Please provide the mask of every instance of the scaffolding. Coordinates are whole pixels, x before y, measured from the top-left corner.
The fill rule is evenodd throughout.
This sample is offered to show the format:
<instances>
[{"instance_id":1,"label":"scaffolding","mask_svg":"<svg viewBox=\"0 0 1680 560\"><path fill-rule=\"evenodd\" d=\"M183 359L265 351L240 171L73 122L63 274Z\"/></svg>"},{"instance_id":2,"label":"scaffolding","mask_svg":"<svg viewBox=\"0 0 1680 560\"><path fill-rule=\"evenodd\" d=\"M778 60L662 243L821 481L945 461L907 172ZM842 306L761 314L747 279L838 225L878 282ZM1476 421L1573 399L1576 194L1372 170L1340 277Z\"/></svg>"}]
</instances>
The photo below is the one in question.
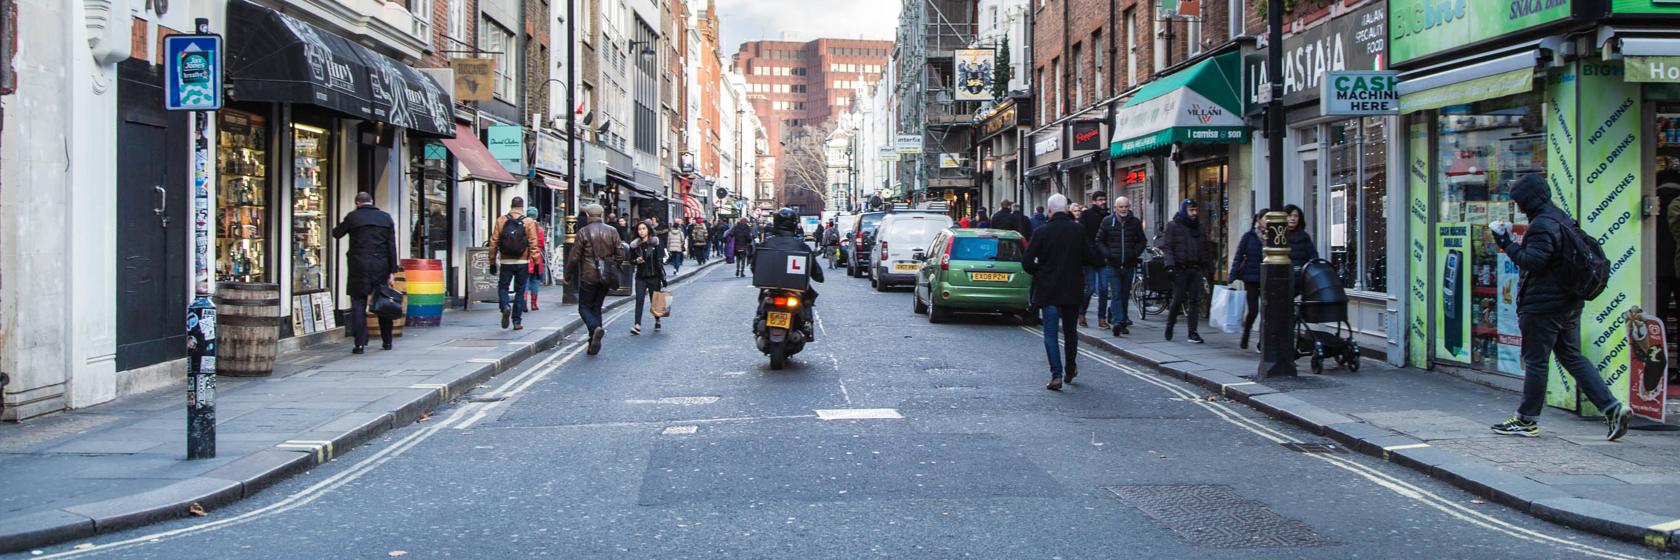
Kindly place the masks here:
<instances>
[{"instance_id":1,"label":"scaffolding","mask_svg":"<svg viewBox=\"0 0 1680 560\"><path fill-rule=\"evenodd\" d=\"M929 188L948 188L974 185L974 171L972 163L953 167L941 167L941 153L967 154L972 151L974 114L978 111L980 102L955 100L954 58L957 50L967 48L976 42L976 8L972 0L903 0L896 40L896 50L893 70L897 85L893 95L898 117L896 134L915 135L921 137L923 153L918 156L906 156L898 167L897 180L918 203L927 198Z\"/></svg>"}]
</instances>

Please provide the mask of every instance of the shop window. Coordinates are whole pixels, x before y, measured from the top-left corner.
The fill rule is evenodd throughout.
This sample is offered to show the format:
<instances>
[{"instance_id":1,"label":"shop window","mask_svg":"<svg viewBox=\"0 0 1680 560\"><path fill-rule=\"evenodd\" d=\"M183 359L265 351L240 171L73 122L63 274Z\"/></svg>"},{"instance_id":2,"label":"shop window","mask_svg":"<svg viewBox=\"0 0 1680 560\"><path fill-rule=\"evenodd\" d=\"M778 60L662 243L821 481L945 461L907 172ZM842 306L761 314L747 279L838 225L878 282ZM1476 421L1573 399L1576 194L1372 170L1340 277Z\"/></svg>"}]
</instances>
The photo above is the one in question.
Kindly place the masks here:
<instances>
[{"instance_id":1,"label":"shop window","mask_svg":"<svg viewBox=\"0 0 1680 560\"><path fill-rule=\"evenodd\" d=\"M294 296L327 290L325 242L330 232L326 219L328 210L326 182L331 178L330 156L331 152L330 138L324 129L302 124L294 124L292 128L293 148L292 231L292 289Z\"/></svg>"},{"instance_id":2,"label":"shop window","mask_svg":"<svg viewBox=\"0 0 1680 560\"><path fill-rule=\"evenodd\" d=\"M1211 280L1221 283L1227 282L1227 270L1229 263L1229 228L1228 165L1223 159L1210 162L1185 165L1185 181L1181 197L1196 200L1200 209L1200 221L1212 251L1214 269L1208 274Z\"/></svg>"},{"instance_id":3,"label":"shop window","mask_svg":"<svg viewBox=\"0 0 1680 560\"><path fill-rule=\"evenodd\" d=\"M218 111L218 169L217 264L216 277L219 282L269 282L267 246L267 175L269 129L267 119L262 115L230 109Z\"/></svg>"},{"instance_id":4,"label":"shop window","mask_svg":"<svg viewBox=\"0 0 1680 560\"><path fill-rule=\"evenodd\" d=\"M1344 286L1355 289L1380 292L1386 291L1386 199L1387 195L1385 126L1382 118L1367 117L1328 124L1329 163L1322 245L1328 249L1325 257L1339 270Z\"/></svg>"},{"instance_id":5,"label":"shop window","mask_svg":"<svg viewBox=\"0 0 1680 560\"><path fill-rule=\"evenodd\" d=\"M1510 198L1511 188L1521 176L1546 173L1545 124L1538 95L1521 95L1488 102L1442 108L1437 117L1435 182L1439 215L1433 237L1440 263L1432 279L1442 297L1439 314L1443 331L1438 335L1446 352L1436 352L1440 358L1513 374L1521 372L1519 349L1516 344L1502 344L1499 339L1519 340L1515 299L1520 290L1519 273L1498 250L1486 225L1496 220L1516 223L1519 236L1527 219Z\"/></svg>"},{"instance_id":6,"label":"shop window","mask_svg":"<svg viewBox=\"0 0 1680 560\"><path fill-rule=\"evenodd\" d=\"M410 190L409 209L410 258L447 260L450 238L448 152L441 142L432 141L418 144L411 160L411 168L415 170L416 188Z\"/></svg>"}]
</instances>

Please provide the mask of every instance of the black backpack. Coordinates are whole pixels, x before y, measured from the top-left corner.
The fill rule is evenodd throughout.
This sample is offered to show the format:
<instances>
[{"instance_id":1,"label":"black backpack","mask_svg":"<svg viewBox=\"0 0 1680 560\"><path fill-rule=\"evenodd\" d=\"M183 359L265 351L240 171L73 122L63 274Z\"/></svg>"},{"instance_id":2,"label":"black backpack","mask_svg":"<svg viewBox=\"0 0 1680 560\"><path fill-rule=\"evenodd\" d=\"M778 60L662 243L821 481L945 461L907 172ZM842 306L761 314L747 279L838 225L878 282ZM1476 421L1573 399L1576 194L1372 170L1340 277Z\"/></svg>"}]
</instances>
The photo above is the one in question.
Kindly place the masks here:
<instances>
[{"instance_id":1,"label":"black backpack","mask_svg":"<svg viewBox=\"0 0 1680 560\"><path fill-rule=\"evenodd\" d=\"M512 258L521 258L525 257L529 248L529 242L523 225L524 217L519 217L506 220L498 237L498 248L502 256Z\"/></svg>"},{"instance_id":2,"label":"black backpack","mask_svg":"<svg viewBox=\"0 0 1680 560\"><path fill-rule=\"evenodd\" d=\"M1594 300L1606 289L1610 273L1610 264L1599 242L1583 230L1572 219L1566 223L1559 219L1562 238L1558 244L1559 262L1562 266L1560 276L1565 292L1586 301Z\"/></svg>"}]
</instances>

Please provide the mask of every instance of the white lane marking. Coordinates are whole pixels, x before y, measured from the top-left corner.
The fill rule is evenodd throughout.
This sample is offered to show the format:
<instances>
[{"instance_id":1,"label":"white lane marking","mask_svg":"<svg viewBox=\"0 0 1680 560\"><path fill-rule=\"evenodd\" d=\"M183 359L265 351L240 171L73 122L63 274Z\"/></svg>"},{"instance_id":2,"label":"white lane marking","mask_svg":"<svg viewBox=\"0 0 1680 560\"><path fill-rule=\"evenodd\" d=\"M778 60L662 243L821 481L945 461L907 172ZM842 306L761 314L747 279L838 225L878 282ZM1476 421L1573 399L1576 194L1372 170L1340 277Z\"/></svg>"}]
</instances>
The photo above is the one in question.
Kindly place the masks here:
<instances>
[{"instance_id":1,"label":"white lane marking","mask_svg":"<svg viewBox=\"0 0 1680 560\"><path fill-rule=\"evenodd\" d=\"M821 335L827 337L828 334L822 320L822 315L813 309L812 311L815 322Z\"/></svg>"},{"instance_id":2,"label":"white lane marking","mask_svg":"<svg viewBox=\"0 0 1680 560\"><path fill-rule=\"evenodd\" d=\"M896 409L884 408L862 408L858 409L819 409L814 411L819 419L826 420L886 419L902 419L903 417Z\"/></svg>"},{"instance_id":3,"label":"white lane marking","mask_svg":"<svg viewBox=\"0 0 1680 560\"><path fill-rule=\"evenodd\" d=\"M1407 444L1383 447L1383 451L1393 451L1411 449L1430 447L1430 445L1425 443L1416 443L1414 444Z\"/></svg>"},{"instance_id":4,"label":"white lane marking","mask_svg":"<svg viewBox=\"0 0 1680 560\"><path fill-rule=\"evenodd\" d=\"M622 402L629 404L647 404L670 405L682 405L686 406L712 404L719 401L721 397L715 396L688 396L684 397L665 397L657 399L627 399Z\"/></svg>"},{"instance_id":5,"label":"white lane marking","mask_svg":"<svg viewBox=\"0 0 1680 560\"><path fill-rule=\"evenodd\" d=\"M457 422L471 422L483 417L485 409L500 402L487 403L469 403L456 409L445 419L402 437L395 442L346 468L276 502L245 513L196 525L134 537L129 539L35 557L41 559L58 559L128 549L168 539L230 527L272 515L280 514L307 505L331 492L368 474L392 459L400 456L440 431L456 426ZM553 354L538 364L546 363L564 354L561 364L581 353L585 345L579 342ZM511 387L508 383L489 395L513 396L531 386L532 378L525 383ZM621 309L604 320L604 324L624 314L627 310ZM520 375L532 376L536 366ZM540 368L552 372L552 368Z\"/></svg>"},{"instance_id":6,"label":"white lane marking","mask_svg":"<svg viewBox=\"0 0 1680 560\"><path fill-rule=\"evenodd\" d=\"M853 404L846 386L844 380L839 359L834 353L831 352L826 355L836 371L838 384L840 390L845 404L849 409Z\"/></svg>"},{"instance_id":7,"label":"white lane marking","mask_svg":"<svg viewBox=\"0 0 1680 560\"><path fill-rule=\"evenodd\" d=\"M497 388L483 395L487 402L469 403L462 408L475 408L473 412L456 425L456 429L466 429L487 417L493 408L507 401L508 397L521 393L562 366L580 355L579 349L586 345L587 340L580 340L569 345L560 351L552 353L536 364L503 383ZM608 325L629 311L625 309L619 309L602 320L603 327Z\"/></svg>"},{"instance_id":8,"label":"white lane marking","mask_svg":"<svg viewBox=\"0 0 1680 560\"><path fill-rule=\"evenodd\" d=\"M1514 538L1539 544L1560 546L1588 556L1613 560L1635 560L1640 558L1549 535L1517 526L1486 513L1478 511L1350 459L1324 454L1306 454L1366 479L1401 496L1423 504L1462 521ZM1303 443L1296 438L1244 416L1235 410L1220 403L1204 400L1181 386L1123 364L1087 349L1080 349L1080 354L1128 375L1166 390L1200 406L1229 423L1275 443ZM1042 331L1028 327L1021 328L1042 338Z\"/></svg>"},{"instance_id":9,"label":"white lane marking","mask_svg":"<svg viewBox=\"0 0 1680 560\"><path fill-rule=\"evenodd\" d=\"M664 435L688 435L695 434L698 429L698 425L684 425L682 426L670 426L665 428L661 433Z\"/></svg>"}]
</instances>

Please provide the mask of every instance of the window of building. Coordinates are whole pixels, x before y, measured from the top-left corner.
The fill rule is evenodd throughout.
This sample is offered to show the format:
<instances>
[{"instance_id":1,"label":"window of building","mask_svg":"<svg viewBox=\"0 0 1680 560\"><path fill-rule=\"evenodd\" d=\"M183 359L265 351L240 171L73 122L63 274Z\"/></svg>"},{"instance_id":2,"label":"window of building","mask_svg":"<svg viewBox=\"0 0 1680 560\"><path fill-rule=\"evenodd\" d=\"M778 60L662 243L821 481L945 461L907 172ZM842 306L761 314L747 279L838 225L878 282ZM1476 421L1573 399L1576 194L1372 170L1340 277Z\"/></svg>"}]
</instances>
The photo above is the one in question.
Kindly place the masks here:
<instances>
[{"instance_id":1,"label":"window of building","mask_svg":"<svg viewBox=\"0 0 1680 560\"><path fill-rule=\"evenodd\" d=\"M1124 13L1125 28L1123 42L1126 53L1126 63L1123 69L1126 75L1126 83L1128 88L1135 87L1137 83L1137 70L1136 17L1135 8L1127 8Z\"/></svg>"},{"instance_id":2,"label":"window of building","mask_svg":"<svg viewBox=\"0 0 1680 560\"><path fill-rule=\"evenodd\" d=\"M517 51L517 46L511 31L489 19L482 19L480 31L480 49L496 60L494 97L511 102L516 100L518 68L519 61L523 59Z\"/></svg>"},{"instance_id":3,"label":"window of building","mask_svg":"<svg viewBox=\"0 0 1680 560\"><path fill-rule=\"evenodd\" d=\"M1064 114L1064 101L1066 97L1062 92L1065 92L1063 76L1062 76L1059 59L1052 59L1051 64L1051 72L1055 79L1054 88L1051 90L1055 99L1054 104L1054 110L1051 114L1053 119Z\"/></svg>"},{"instance_id":4,"label":"window of building","mask_svg":"<svg viewBox=\"0 0 1680 560\"><path fill-rule=\"evenodd\" d=\"M1328 259L1342 272L1343 285L1362 290L1386 292L1386 229L1388 225L1384 211L1387 196L1385 120L1379 117L1367 117L1328 124L1329 170L1326 192L1328 197L1323 232L1323 243L1328 249Z\"/></svg>"},{"instance_id":5,"label":"window of building","mask_svg":"<svg viewBox=\"0 0 1680 560\"><path fill-rule=\"evenodd\" d=\"M1153 18L1154 23L1153 54L1153 71L1159 71L1168 66L1168 49L1171 47L1166 40L1166 26L1169 21L1161 18Z\"/></svg>"},{"instance_id":6,"label":"window of building","mask_svg":"<svg viewBox=\"0 0 1680 560\"><path fill-rule=\"evenodd\" d=\"M1048 99L1049 95L1045 92L1043 87L1044 81L1044 70L1038 67L1035 72L1034 84L1038 84L1040 91L1036 96L1038 101L1038 106L1037 110L1038 114L1047 116L1050 114L1048 110L1049 104Z\"/></svg>"},{"instance_id":7,"label":"window of building","mask_svg":"<svg viewBox=\"0 0 1680 560\"><path fill-rule=\"evenodd\" d=\"M803 67L793 68L792 74L796 76L807 76L807 69Z\"/></svg>"},{"instance_id":8,"label":"window of building","mask_svg":"<svg viewBox=\"0 0 1680 560\"><path fill-rule=\"evenodd\" d=\"M1110 93L1105 90L1104 62L1104 45L1102 41L1102 33L1099 29L1091 35L1090 43L1092 50L1093 67L1094 99L1103 99Z\"/></svg>"},{"instance_id":9,"label":"window of building","mask_svg":"<svg viewBox=\"0 0 1680 560\"><path fill-rule=\"evenodd\" d=\"M1202 27L1200 18L1186 20L1187 57L1194 56L1202 51Z\"/></svg>"},{"instance_id":10,"label":"window of building","mask_svg":"<svg viewBox=\"0 0 1680 560\"><path fill-rule=\"evenodd\" d=\"M1244 5L1244 0L1227 0L1228 4L1228 38L1236 38L1244 34L1246 25L1245 19L1246 15L1246 8Z\"/></svg>"},{"instance_id":11,"label":"window of building","mask_svg":"<svg viewBox=\"0 0 1680 560\"><path fill-rule=\"evenodd\" d=\"M1083 59L1082 44L1077 43L1072 46L1071 64L1073 69L1073 105L1069 110L1078 110L1086 105L1084 84L1086 79L1086 69Z\"/></svg>"},{"instance_id":12,"label":"window of building","mask_svg":"<svg viewBox=\"0 0 1680 560\"><path fill-rule=\"evenodd\" d=\"M430 42L432 38L433 8L433 0L408 0L408 8L413 18L411 31L416 36Z\"/></svg>"},{"instance_id":13,"label":"window of building","mask_svg":"<svg viewBox=\"0 0 1680 560\"><path fill-rule=\"evenodd\" d=\"M458 44L467 44L467 35L465 7L465 0L448 0L448 11L447 34L452 41ZM468 53L451 53L451 57L464 56ZM452 45L451 50L462 50L456 48Z\"/></svg>"}]
</instances>

